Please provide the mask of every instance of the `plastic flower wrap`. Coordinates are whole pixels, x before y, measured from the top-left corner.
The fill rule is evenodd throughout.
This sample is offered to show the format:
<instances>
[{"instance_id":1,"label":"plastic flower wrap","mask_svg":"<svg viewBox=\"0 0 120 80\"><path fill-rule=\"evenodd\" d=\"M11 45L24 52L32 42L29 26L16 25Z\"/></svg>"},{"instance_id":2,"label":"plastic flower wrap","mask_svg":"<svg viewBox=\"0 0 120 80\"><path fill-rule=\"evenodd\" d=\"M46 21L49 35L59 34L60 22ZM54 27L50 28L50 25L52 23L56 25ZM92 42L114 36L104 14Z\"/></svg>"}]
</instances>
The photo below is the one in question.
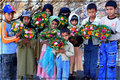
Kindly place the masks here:
<instances>
[{"instance_id":1,"label":"plastic flower wrap","mask_svg":"<svg viewBox=\"0 0 120 80\"><path fill-rule=\"evenodd\" d=\"M96 26L97 25L89 24L91 23L86 23L85 26L84 24L82 28L81 26L80 32L84 40L85 39L89 39L93 37L93 32Z\"/></svg>"},{"instance_id":2,"label":"plastic flower wrap","mask_svg":"<svg viewBox=\"0 0 120 80\"><path fill-rule=\"evenodd\" d=\"M80 34L79 30L80 26L71 26L69 27L70 31L70 36L72 37L76 37L80 35Z\"/></svg>"},{"instance_id":3,"label":"plastic flower wrap","mask_svg":"<svg viewBox=\"0 0 120 80\"><path fill-rule=\"evenodd\" d=\"M111 37L111 31L109 27L105 25L101 25L97 26L94 32L94 37L98 39L98 41L101 41L99 42L104 41L105 41Z\"/></svg>"},{"instance_id":4,"label":"plastic flower wrap","mask_svg":"<svg viewBox=\"0 0 120 80\"><path fill-rule=\"evenodd\" d=\"M43 40L49 39L57 36L58 30L57 29L49 30L45 29L47 30L42 31L40 34L40 38Z\"/></svg>"},{"instance_id":5,"label":"plastic flower wrap","mask_svg":"<svg viewBox=\"0 0 120 80\"><path fill-rule=\"evenodd\" d=\"M61 49L66 45L66 41L61 37L58 37L50 39L50 47L51 47L56 50Z\"/></svg>"},{"instance_id":6,"label":"plastic flower wrap","mask_svg":"<svg viewBox=\"0 0 120 80\"><path fill-rule=\"evenodd\" d=\"M11 30L13 33L17 33L23 29L24 28L24 24L20 21L14 21L11 26Z\"/></svg>"},{"instance_id":7,"label":"plastic flower wrap","mask_svg":"<svg viewBox=\"0 0 120 80\"><path fill-rule=\"evenodd\" d=\"M44 12L38 14L35 14L33 17L32 25L35 26L37 26L38 29L40 29L44 27L44 25L48 24L49 14L48 14Z\"/></svg>"},{"instance_id":8,"label":"plastic flower wrap","mask_svg":"<svg viewBox=\"0 0 120 80\"><path fill-rule=\"evenodd\" d=\"M34 39L35 39L36 35L35 34L35 30L31 28L24 28L22 31L22 38L25 39L29 40Z\"/></svg>"},{"instance_id":9,"label":"plastic flower wrap","mask_svg":"<svg viewBox=\"0 0 120 80\"><path fill-rule=\"evenodd\" d=\"M66 25L67 23L68 25L68 20L65 16L61 16L59 17L60 21L60 27L62 27Z\"/></svg>"}]
</instances>

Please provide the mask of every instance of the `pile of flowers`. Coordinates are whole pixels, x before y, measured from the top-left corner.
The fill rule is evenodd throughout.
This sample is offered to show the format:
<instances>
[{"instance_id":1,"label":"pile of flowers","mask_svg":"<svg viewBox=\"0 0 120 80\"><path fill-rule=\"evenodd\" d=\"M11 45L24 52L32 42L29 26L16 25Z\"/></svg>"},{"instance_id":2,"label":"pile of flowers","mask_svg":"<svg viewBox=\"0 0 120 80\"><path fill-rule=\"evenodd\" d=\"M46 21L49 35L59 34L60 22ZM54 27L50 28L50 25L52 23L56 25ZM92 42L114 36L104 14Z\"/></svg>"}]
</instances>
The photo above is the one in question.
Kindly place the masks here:
<instances>
[{"instance_id":1,"label":"pile of flowers","mask_svg":"<svg viewBox=\"0 0 120 80\"><path fill-rule=\"evenodd\" d=\"M57 36L58 29L57 31L57 29L49 30L45 29L47 30L42 31L40 34L40 38L43 40L50 39Z\"/></svg>"},{"instance_id":2,"label":"pile of flowers","mask_svg":"<svg viewBox=\"0 0 120 80\"><path fill-rule=\"evenodd\" d=\"M56 50L61 49L66 45L66 41L61 37L58 37L50 39L50 47Z\"/></svg>"},{"instance_id":3,"label":"pile of flowers","mask_svg":"<svg viewBox=\"0 0 120 80\"><path fill-rule=\"evenodd\" d=\"M38 29L40 29L44 27L44 25L48 24L49 14L45 13L47 12L41 12L43 13L35 14L33 17L32 24L33 26L37 26Z\"/></svg>"},{"instance_id":4,"label":"pile of flowers","mask_svg":"<svg viewBox=\"0 0 120 80\"><path fill-rule=\"evenodd\" d=\"M24 28L22 31L22 38L25 39L29 40L34 39L35 39L36 35L35 34L35 30L31 28Z\"/></svg>"},{"instance_id":5,"label":"pile of flowers","mask_svg":"<svg viewBox=\"0 0 120 80\"><path fill-rule=\"evenodd\" d=\"M94 32L94 37L98 39L98 41L101 41L99 42L104 41L105 41L110 38L111 38L111 31L109 27L105 25L100 25L98 26L97 26Z\"/></svg>"},{"instance_id":6,"label":"pile of flowers","mask_svg":"<svg viewBox=\"0 0 120 80\"><path fill-rule=\"evenodd\" d=\"M60 21L60 27L62 27L66 25L67 23L68 25L68 20L65 16L61 16L59 17Z\"/></svg>"},{"instance_id":7,"label":"pile of flowers","mask_svg":"<svg viewBox=\"0 0 120 80\"><path fill-rule=\"evenodd\" d=\"M80 26L71 26L69 27L70 31L70 36L72 37L76 37L80 35L80 31L79 30Z\"/></svg>"},{"instance_id":8,"label":"pile of flowers","mask_svg":"<svg viewBox=\"0 0 120 80\"><path fill-rule=\"evenodd\" d=\"M14 21L11 26L11 30L13 33L17 33L23 29L24 28L24 24L20 21Z\"/></svg>"},{"instance_id":9,"label":"pile of flowers","mask_svg":"<svg viewBox=\"0 0 120 80\"><path fill-rule=\"evenodd\" d=\"M93 32L96 26L96 25L88 23L84 24L86 25L82 25L84 26L80 28L80 32L82 37L84 38L82 39L89 39L93 37L94 33Z\"/></svg>"}]
</instances>

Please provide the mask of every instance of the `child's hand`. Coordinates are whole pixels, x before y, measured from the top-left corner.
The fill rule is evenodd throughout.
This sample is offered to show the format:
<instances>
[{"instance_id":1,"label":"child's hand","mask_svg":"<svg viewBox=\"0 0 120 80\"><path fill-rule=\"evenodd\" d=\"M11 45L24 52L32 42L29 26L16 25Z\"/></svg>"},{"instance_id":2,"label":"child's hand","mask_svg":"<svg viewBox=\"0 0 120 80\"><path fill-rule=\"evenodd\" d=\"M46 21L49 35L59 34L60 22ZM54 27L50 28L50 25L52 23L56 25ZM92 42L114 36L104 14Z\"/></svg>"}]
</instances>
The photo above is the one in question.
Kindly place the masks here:
<instances>
[{"instance_id":1,"label":"child's hand","mask_svg":"<svg viewBox=\"0 0 120 80\"><path fill-rule=\"evenodd\" d=\"M31 42L28 40L23 39L23 44L29 44Z\"/></svg>"},{"instance_id":2,"label":"child's hand","mask_svg":"<svg viewBox=\"0 0 120 80\"><path fill-rule=\"evenodd\" d=\"M20 33L16 33L16 36L17 38L20 37L21 33L22 35L22 31L18 32Z\"/></svg>"},{"instance_id":3,"label":"child's hand","mask_svg":"<svg viewBox=\"0 0 120 80\"><path fill-rule=\"evenodd\" d=\"M65 50L64 49L60 49L55 52L57 53L61 53L65 54Z\"/></svg>"}]
</instances>

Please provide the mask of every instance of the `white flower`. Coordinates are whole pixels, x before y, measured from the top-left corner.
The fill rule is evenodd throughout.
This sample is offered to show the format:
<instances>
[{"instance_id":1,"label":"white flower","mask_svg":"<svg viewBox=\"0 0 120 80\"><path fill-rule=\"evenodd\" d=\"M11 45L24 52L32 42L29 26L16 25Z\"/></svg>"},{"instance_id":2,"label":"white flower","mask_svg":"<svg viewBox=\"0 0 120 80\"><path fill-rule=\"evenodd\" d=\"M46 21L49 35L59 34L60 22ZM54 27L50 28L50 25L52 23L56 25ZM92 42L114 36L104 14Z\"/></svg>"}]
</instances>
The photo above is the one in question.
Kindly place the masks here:
<instances>
[{"instance_id":1,"label":"white flower","mask_svg":"<svg viewBox=\"0 0 120 80\"><path fill-rule=\"evenodd\" d=\"M37 20L35 24L38 24L40 22L38 21Z\"/></svg>"},{"instance_id":2,"label":"white flower","mask_svg":"<svg viewBox=\"0 0 120 80\"><path fill-rule=\"evenodd\" d=\"M59 43L56 42L53 44L57 45Z\"/></svg>"}]
</instances>

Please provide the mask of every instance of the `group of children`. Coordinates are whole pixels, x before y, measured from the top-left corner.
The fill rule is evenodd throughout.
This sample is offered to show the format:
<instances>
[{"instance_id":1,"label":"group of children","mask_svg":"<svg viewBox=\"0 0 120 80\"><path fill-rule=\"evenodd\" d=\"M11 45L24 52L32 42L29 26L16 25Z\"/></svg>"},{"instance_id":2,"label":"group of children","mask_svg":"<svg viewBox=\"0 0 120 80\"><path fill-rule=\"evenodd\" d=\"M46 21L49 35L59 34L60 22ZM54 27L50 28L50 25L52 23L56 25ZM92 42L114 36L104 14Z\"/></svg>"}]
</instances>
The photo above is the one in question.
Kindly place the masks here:
<instances>
[{"instance_id":1,"label":"group of children","mask_svg":"<svg viewBox=\"0 0 120 80\"><path fill-rule=\"evenodd\" d=\"M16 80L14 79L23 80L24 75L28 80L33 79L33 75L36 74L41 79L45 78L47 80L68 80L70 75L71 76L75 75L78 70L84 71L84 76L85 74L84 80L93 80L97 79L96 76L96 70L98 59L98 55L99 45L100 47L100 58L99 65L98 80L116 80L116 64L117 46L117 42L120 38L120 21L115 15L116 10L117 12L117 5L115 1L109 1L106 3L105 8L108 15L100 19L96 16L97 8L97 6L93 3L88 4L87 8L87 12L89 17L85 19L80 23L79 17L76 13L71 13L70 9L66 7L62 8L61 9L58 16L57 16L53 16L53 5L49 4L44 5L42 12L44 12L44 11L49 14L49 24L45 25L43 29L36 29L36 27L31 25L32 18L31 13L30 11L23 11L22 14L19 19L23 22L25 27L29 28L33 28L37 33L36 34L36 39L30 40L25 40L21 38L21 36L22 32L21 32L14 34L11 31L11 23L14 16L15 10L11 5L6 5L3 9L3 14L5 18L5 19L0 25L0 76L0 80ZM75 37L77 38L71 38L70 34L70 30L67 28L71 26L83 25L88 22L91 24L99 25L102 24L109 26L111 30L112 37L106 41L99 43L97 39L93 39L91 38L88 40L83 39L81 36ZM58 30L58 36L62 37L67 41L66 46L63 47L63 49L55 50L53 49L49 46L49 42L46 40L41 40L39 36L40 32L46 30L54 30L54 29ZM61 28L59 25L60 25L60 21L59 16L62 16L60 15L68 17L68 24ZM82 51L80 50L80 46L83 42L84 44L84 66L82 66ZM16 75L17 73L17 77L16 79Z\"/></svg>"}]
</instances>

